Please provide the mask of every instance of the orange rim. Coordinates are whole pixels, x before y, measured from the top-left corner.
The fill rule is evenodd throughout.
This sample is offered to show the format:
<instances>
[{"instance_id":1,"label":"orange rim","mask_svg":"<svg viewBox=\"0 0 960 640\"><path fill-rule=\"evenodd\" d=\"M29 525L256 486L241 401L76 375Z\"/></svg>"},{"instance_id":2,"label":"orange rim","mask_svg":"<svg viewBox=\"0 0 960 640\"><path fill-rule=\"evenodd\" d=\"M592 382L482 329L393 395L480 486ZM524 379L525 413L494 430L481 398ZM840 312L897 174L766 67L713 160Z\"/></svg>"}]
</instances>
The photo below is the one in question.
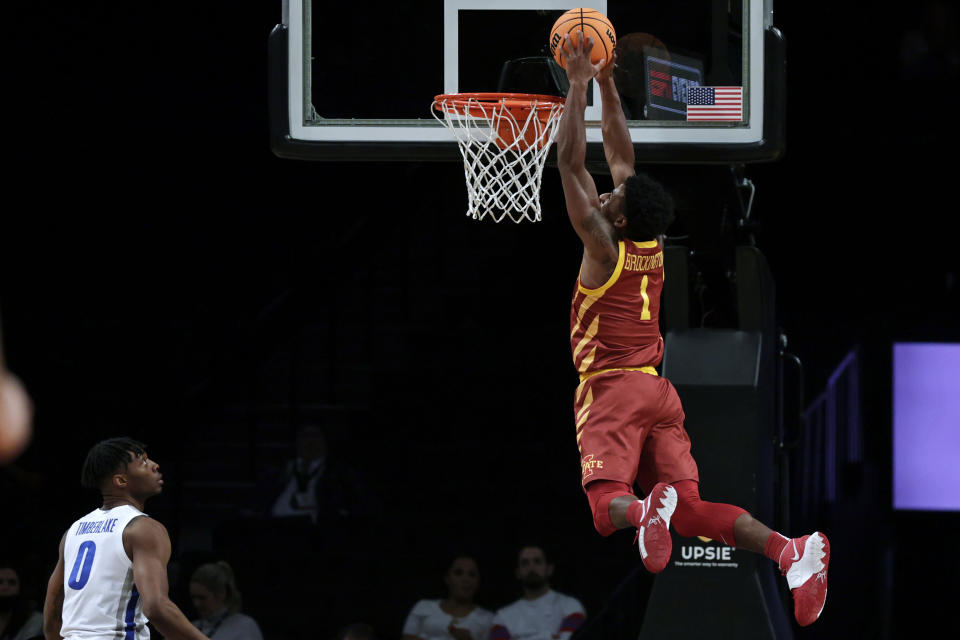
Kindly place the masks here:
<instances>
[{"instance_id":1,"label":"orange rim","mask_svg":"<svg viewBox=\"0 0 960 640\"><path fill-rule=\"evenodd\" d=\"M434 100L433 106L435 110L469 116L480 115L469 112L480 109L485 117L495 115L498 107L504 107L512 112L523 112L534 108L539 112L551 110L557 104L561 105L565 104L565 98L557 96L536 94L516 93L459 93L437 95Z\"/></svg>"}]
</instances>

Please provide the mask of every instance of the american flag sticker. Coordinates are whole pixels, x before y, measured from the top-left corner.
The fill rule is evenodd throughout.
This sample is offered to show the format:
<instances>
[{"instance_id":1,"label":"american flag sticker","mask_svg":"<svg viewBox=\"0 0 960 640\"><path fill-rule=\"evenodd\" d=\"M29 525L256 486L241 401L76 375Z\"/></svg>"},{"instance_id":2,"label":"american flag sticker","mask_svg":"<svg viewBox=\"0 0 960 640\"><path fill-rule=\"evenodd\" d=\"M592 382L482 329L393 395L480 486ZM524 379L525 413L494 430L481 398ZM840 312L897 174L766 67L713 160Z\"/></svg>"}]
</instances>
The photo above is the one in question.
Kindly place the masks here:
<instances>
[{"instance_id":1,"label":"american flag sticker","mask_svg":"<svg viewBox=\"0 0 960 640\"><path fill-rule=\"evenodd\" d=\"M687 89L686 117L687 121L742 121L742 87L692 87Z\"/></svg>"}]
</instances>

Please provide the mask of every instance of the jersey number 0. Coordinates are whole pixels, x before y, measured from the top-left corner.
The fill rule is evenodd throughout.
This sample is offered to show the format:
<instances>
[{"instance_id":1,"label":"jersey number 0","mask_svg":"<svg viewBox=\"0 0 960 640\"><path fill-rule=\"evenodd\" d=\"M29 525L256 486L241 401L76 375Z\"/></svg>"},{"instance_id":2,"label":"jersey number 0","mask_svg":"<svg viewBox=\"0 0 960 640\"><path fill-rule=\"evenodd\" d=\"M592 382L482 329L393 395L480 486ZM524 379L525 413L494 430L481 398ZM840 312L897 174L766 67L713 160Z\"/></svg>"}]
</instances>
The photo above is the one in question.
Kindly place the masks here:
<instances>
[{"instance_id":1,"label":"jersey number 0","mask_svg":"<svg viewBox=\"0 0 960 640\"><path fill-rule=\"evenodd\" d=\"M96 551L96 544L92 541L85 541L79 547L76 559L67 584L74 590L79 590L83 588L89 580L90 574Z\"/></svg>"}]
</instances>

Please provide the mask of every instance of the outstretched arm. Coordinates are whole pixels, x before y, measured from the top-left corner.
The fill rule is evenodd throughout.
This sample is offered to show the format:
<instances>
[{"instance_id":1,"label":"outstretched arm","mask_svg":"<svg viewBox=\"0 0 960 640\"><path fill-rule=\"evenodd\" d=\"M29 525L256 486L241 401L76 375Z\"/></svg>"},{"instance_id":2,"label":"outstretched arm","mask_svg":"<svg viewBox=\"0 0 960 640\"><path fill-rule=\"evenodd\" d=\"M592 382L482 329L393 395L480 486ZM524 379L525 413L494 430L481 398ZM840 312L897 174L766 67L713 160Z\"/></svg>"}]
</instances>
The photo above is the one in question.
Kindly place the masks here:
<instances>
[{"instance_id":1,"label":"outstretched arm","mask_svg":"<svg viewBox=\"0 0 960 640\"><path fill-rule=\"evenodd\" d=\"M578 37L576 45L571 44L569 35L565 35L559 49L566 60L566 69L570 86L557 134L558 167L560 172L569 217L574 228L584 244L586 255L602 262L616 261L617 249L610 226L599 213L600 203L595 183L585 167L586 139L584 116L586 104L586 91L589 80L594 77L603 65L603 61L596 65L591 64L588 52L593 43L592 38L585 38L587 46L584 50L584 38Z\"/></svg>"},{"instance_id":2,"label":"outstretched arm","mask_svg":"<svg viewBox=\"0 0 960 640\"><path fill-rule=\"evenodd\" d=\"M208 638L195 627L169 598L167 567L171 552L171 546L168 534L162 524L148 517L140 517L133 520L127 527L123 534L125 545L129 550L133 566L134 581L142 600L144 614L163 636L172 640L208 640Z\"/></svg>"},{"instance_id":3,"label":"outstretched arm","mask_svg":"<svg viewBox=\"0 0 960 640\"><path fill-rule=\"evenodd\" d=\"M632 141L623 111L619 95L613 79L613 71L617 58L617 54L614 50L612 60L596 75L601 95L601 126L605 156L615 187L619 186L629 177L635 174L635 155Z\"/></svg>"}]
</instances>

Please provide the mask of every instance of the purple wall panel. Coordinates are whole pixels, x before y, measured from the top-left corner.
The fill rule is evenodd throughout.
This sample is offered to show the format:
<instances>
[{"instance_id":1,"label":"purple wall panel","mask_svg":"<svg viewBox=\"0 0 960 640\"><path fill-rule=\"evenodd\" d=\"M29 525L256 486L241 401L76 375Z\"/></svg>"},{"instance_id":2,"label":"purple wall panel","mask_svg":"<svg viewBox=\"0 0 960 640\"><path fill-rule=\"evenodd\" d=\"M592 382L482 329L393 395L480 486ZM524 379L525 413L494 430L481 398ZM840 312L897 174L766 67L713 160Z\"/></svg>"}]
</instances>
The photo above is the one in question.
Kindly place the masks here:
<instances>
[{"instance_id":1,"label":"purple wall panel","mask_svg":"<svg viewBox=\"0 0 960 640\"><path fill-rule=\"evenodd\" d=\"M960 510L960 344L926 343L896 343L893 347L893 458L894 474L893 497L895 509L912 510Z\"/></svg>"}]
</instances>

